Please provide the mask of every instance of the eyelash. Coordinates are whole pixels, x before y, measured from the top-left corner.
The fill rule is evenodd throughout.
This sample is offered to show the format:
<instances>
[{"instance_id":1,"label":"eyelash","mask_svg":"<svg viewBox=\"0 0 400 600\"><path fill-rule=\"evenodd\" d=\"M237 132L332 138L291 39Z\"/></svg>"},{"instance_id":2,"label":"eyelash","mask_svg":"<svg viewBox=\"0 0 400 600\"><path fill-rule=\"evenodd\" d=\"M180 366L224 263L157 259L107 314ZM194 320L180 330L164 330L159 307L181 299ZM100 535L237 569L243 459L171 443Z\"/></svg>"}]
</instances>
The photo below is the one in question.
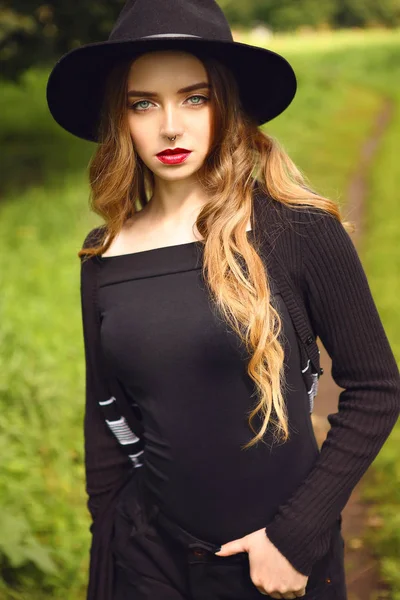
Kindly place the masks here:
<instances>
[{"instance_id":1,"label":"eyelash","mask_svg":"<svg viewBox=\"0 0 400 600\"><path fill-rule=\"evenodd\" d=\"M134 104L130 105L129 106L130 109L135 111L138 112L146 112L150 109L149 108L143 109L138 109L135 107L143 102L151 103L147 100L143 100L141 101L135 102ZM201 106L205 104L209 99L208 97L201 95L192 95L186 100L188 100L192 98L201 98L206 102L204 102L197 104L192 104L192 106Z\"/></svg>"}]
</instances>

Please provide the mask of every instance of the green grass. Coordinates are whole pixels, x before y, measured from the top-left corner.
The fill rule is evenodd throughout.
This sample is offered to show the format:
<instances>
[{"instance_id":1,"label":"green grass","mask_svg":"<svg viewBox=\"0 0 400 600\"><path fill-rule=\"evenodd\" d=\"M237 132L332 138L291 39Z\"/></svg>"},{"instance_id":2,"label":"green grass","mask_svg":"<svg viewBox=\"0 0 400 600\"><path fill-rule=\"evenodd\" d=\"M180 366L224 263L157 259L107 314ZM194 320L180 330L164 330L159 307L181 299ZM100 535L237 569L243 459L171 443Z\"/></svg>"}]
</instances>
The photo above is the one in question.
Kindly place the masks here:
<instances>
[{"instance_id":1,"label":"green grass","mask_svg":"<svg viewBox=\"0 0 400 600\"><path fill-rule=\"evenodd\" d=\"M0 485L2 519L8 521L16 519L16 526L25 526L42 546L33 553L24 535L10 542L0 523L0 545L7 555L7 566L11 557L22 569L6 570L12 582L22 580L24 592L18 593L8 586L4 598L35 598L36 590L39 597L67 598L83 597L89 538L84 489L82 416L84 391L84 361L79 310L79 274L76 254L82 234L80 227L86 197L84 179L76 176L64 179L62 189L31 188L24 193L9 198L1 208L0 236L1 240L0 266L2 294L0 300L1 323L0 358L3 368L0 373L0 450L2 455ZM55 574L42 573L50 557L58 568ZM36 564L29 560L32 555L36 558Z\"/></svg>"},{"instance_id":2,"label":"green grass","mask_svg":"<svg viewBox=\"0 0 400 600\"><path fill-rule=\"evenodd\" d=\"M17 86L7 82L1 82L0 142L4 149L0 163L0 198L17 190L21 192L33 184L49 186L54 183L58 187L64 174L78 172L87 164L93 145L79 140L66 132L53 121L45 102L46 85L48 70L33 69L25 73L21 86Z\"/></svg>"},{"instance_id":3,"label":"green grass","mask_svg":"<svg viewBox=\"0 0 400 600\"><path fill-rule=\"evenodd\" d=\"M48 113L45 98L46 70L33 70L27 75L25 89L7 85L0 99L0 139L8 150L0 175L0 314L1 318L0 337L0 453L0 487L1 507L0 536L1 600L83 600L87 576L89 541L89 518L85 505L83 454L84 361L79 298L79 260L76 255L88 230L100 220L89 212L86 166L94 145L74 138L59 128ZM396 307L400 284L396 278L400 261L396 233L399 229L398 189L400 173L396 163L396 148L400 127L398 111L400 104L396 89L399 78L400 41L398 33L338 34L302 38L275 37L268 46L284 54L294 65L300 84L295 100L285 113L264 127L266 131L277 137L317 190L345 205L347 183L357 163L362 143L370 135L371 125L384 97L392 98L397 111L371 173L367 229L362 257L384 325L398 359L400 318ZM374 463L384 492L376 496L385 521L378 533L381 539L372 541L382 556L383 571L393 587L393 600L399 599L400 584L393 565L400 536L398 484L400 469L398 465L399 431L397 427Z\"/></svg>"},{"instance_id":4,"label":"green grass","mask_svg":"<svg viewBox=\"0 0 400 600\"><path fill-rule=\"evenodd\" d=\"M390 126L375 161L374 168L371 173L366 226L368 244L366 244L364 254L366 267L372 292L378 304L382 320L398 361L400 356L400 318L398 309L400 293L400 248L399 244L400 216L399 198L400 174L397 157L397 152L400 127L400 94L399 94ZM374 462L369 482L364 488L363 498L373 504L371 514L380 518L382 526L369 532L368 539L370 545L380 557L382 577L389 583L392 589L390 600L400 600L400 574L399 569L400 543L400 468L399 464L400 444L400 422L395 427L387 443Z\"/></svg>"}]
</instances>

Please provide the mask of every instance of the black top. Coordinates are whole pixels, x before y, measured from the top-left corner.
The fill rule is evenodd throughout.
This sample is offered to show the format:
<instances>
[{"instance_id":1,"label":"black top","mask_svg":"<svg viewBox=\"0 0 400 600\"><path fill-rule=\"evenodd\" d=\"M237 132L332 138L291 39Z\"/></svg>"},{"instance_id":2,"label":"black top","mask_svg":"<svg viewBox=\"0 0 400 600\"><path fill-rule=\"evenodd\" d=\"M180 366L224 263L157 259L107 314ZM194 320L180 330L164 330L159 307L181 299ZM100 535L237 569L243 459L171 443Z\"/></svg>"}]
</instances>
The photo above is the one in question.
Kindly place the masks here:
<instances>
[{"instance_id":1,"label":"black top","mask_svg":"<svg viewBox=\"0 0 400 600\"><path fill-rule=\"evenodd\" d=\"M128 394L139 407L143 418L145 445L143 460L146 483L163 511L196 536L217 543L225 543L261 528L270 521L279 505L295 490L310 470L319 452L311 425L309 400L302 375L297 339L287 309L275 286L274 302L284 322L280 340L284 341L287 390L284 396L288 409L290 440L283 445L273 441L270 426L262 442L244 451L239 448L254 436L247 422L247 415L254 406L255 386L246 372L247 353L239 338L218 316L207 292L201 270L203 246L197 242L183 244L118 256L103 257L99 281L99 300L102 346L106 358ZM252 424L258 432L262 421L257 417Z\"/></svg>"},{"instance_id":2,"label":"black top","mask_svg":"<svg viewBox=\"0 0 400 600\"><path fill-rule=\"evenodd\" d=\"M332 377L340 389L337 411L327 416L331 427L322 448L308 472L304 472L295 486L291 470L292 490L283 491L272 518L265 524L268 538L298 571L309 575L314 563L328 552L333 527L356 485L378 454L398 419L400 403L400 381L399 370L376 306L360 259L349 235L337 219L323 210L306 206L293 207L272 199L263 193L254 193L254 218L256 237L269 241L271 249L263 259L269 274L272 265L279 281L281 272L287 274L292 286L280 281L280 290L292 317L303 321L302 334L307 345L309 327L301 315L307 314L314 336L319 338L332 360ZM110 544L116 498L131 474L132 462L107 426L99 402L110 398L110 386L121 403L129 408L130 402L115 376L111 387L104 375L100 344L105 343L110 361L115 350L110 332L104 329L102 343L100 333L100 308L97 303L97 284L104 267L115 271L136 257L95 257L82 262L81 277L82 317L86 367L85 430L85 462L88 505L93 521L88 600L112 600L113 565ZM125 341L133 350L131 365L138 367L143 364L140 353L151 348L155 379L165 358L157 351L166 344L150 343L155 331L146 317L147 338L129 340L126 332ZM237 449L237 439L227 446L227 434L232 431L244 441L249 438L238 427L222 429L229 419L221 419L214 410L215 420L208 423L207 434L216 446L220 435L224 448ZM249 401L249 388L243 382L241 395L231 402L224 398L224 407L229 406L229 417L240 414L237 403ZM168 322L176 332L176 319L181 317L177 310L168 310L168 298L155 295L160 310L168 311ZM258 465L267 459L261 448L255 452L238 454L240 463L259 456ZM109 287L114 291L125 285L143 290L143 280L130 281ZM96 227L85 237L84 246L95 244L100 232ZM275 486L283 490L289 474L283 471ZM133 312L125 297L125 314L132 324ZM190 280L196 272L189 270L175 275ZM197 381L189 397L185 394L185 402L196 398ZM158 284L161 277L146 279L146 285ZM254 501L250 508L259 507L257 496L248 494ZM239 361L233 350L229 348L230 361ZM206 342L192 346L191 356L197 347L204 350ZM215 458L225 462L233 459L220 454ZM185 252L185 248L171 249L165 253ZM135 258L139 261L152 254L142 253ZM101 288L102 302L106 301L106 289ZM180 382L185 381L187 373L181 372ZM222 343L221 332L213 341ZM164 324L161 332L165 341L166 329ZM308 444L312 447L312 437L306 437ZM226 338L223 343L228 352L229 345ZM247 517L241 516L239 528ZM197 331L192 320L191 332ZM153 318L157 318L158 311L153 310ZM189 297L194 286L188 286ZM130 359L124 352L124 362Z\"/></svg>"}]
</instances>

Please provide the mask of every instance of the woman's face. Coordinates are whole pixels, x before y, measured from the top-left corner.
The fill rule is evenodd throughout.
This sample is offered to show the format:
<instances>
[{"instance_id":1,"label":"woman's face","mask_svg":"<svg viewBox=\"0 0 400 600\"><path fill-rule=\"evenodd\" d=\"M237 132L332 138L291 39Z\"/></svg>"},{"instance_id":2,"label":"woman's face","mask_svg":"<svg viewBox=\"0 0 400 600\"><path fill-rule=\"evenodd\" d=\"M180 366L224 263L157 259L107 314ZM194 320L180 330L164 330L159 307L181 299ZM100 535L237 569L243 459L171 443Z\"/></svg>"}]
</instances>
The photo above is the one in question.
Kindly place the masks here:
<instances>
[{"instance_id":1,"label":"woman's face","mask_svg":"<svg viewBox=\"0 0 400 600\"><path fill-rule=\"evenodd\" d=\"M156 176L169 181L188 178L200 169L210 148L211 124L210 90L206 87L209 82L206 71L201 61L193 55L185 52L172 50L145 53L132 62L128 78L127 95L129 129L134 146L138 154L146 165ZM159 160L156 154L168 148L181 148L192 151L183 162L176 164L165 164ZM197 84L203 84L197 89L183 92L179 90ZM176 140L170 141L167 136L172 137L176 135Z\"/></svg>"}]
</instances>

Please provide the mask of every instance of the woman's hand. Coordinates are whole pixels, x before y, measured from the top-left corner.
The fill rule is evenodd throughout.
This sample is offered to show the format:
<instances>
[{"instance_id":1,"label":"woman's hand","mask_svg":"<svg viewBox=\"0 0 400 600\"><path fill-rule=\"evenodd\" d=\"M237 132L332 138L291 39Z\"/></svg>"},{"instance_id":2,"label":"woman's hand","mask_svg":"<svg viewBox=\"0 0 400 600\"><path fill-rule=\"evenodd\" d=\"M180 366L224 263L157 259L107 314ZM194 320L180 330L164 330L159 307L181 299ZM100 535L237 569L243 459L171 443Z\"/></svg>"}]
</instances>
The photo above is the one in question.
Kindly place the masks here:
<instances>
[{"instance_id":1,"label":"woman's hand","mask_svg":"<svg viewBox=\"0 0 400 600\"><path fill-rule=\"evenodd\" d=\"M218 556L227 556L245 551L249 553L250 572L250 576L253 583L262 595L269 594L272 598L283 599L293 599L304 596L307 583L308 577L298 572L291 564L272 543L267 536L265 529L263 528L245 536L227 543L222 546L220 551L215 553Z\"/></svg>"}]
</instances>

